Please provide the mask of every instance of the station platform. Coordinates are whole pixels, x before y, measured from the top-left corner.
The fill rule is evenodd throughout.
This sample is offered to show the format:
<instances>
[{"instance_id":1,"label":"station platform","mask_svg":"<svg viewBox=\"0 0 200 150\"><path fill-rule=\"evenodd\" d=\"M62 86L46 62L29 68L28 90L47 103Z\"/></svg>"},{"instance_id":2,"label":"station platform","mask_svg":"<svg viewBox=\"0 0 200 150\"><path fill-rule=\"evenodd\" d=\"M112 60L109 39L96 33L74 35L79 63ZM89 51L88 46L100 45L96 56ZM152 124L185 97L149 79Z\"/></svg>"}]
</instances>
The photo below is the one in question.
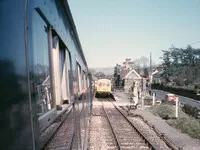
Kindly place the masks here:
<instances>
[{"instance_id":1,"label":"station platform","mask_svg":"<svg viewBox=\"0 0 200 150\"><path fill-rule=\"evenodd\" d=\"M127 106L134 105L134 103L130 101L128 94L124 93L125 92L116 91L112 93L115 99L114 103L117 105L122 106L126 106L129 105Z\"/></svg>"},{"instance_id":2,"label":"station platform","mask_svg":"<svg viewBox=\"0 0 200 150\"><path fill-rule=\"evenodd\" d=\"M128 106L126 105L131 106L136 106L136 105L130 97L129 95L122 91L115 91L112 93L116 101L114 103L117 105L124 106ZM151 107L152 103L152 98L153 100L152 96L147 95L144 99L145 99L144 102L144 108L148 108ZM137 107L142 109L141 106L141 102L142 104L141 100L139 100L137 106Z\"/></svg>"}]
</instances>

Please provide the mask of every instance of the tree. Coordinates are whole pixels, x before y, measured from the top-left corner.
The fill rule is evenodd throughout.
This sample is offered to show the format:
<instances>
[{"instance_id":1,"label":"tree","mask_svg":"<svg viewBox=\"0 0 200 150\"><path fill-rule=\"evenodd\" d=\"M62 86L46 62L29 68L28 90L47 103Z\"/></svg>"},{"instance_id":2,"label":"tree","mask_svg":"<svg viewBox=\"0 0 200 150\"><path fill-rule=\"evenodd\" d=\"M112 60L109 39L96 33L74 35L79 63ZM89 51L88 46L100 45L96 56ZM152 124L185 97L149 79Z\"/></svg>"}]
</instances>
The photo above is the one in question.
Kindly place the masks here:
<instances>
[{"instance_id":1,"label":"tree","mask_svg":"<svg viewBox=\"0 0 200 150\"><path fill-rule=\"evenodd\" d=\"M146 57L142 56L139 60L140 66L143 68L147 67L149 62L149 59Z\"/></svg>"},{"instance_id":2,"label":"tree","mask_svg":"<svg viewBox=\"0 0 200 150\"><path fill-rule=\"evenodd\" d=\"M96 73L95 69L90 69L92 68L89 69L92 74L96 74Z\"/></svg>"},{"instance_id":3,"label":"tree","mask_svg":"<svg viewBox=\"0 0 200 150\"><path fill-rule=\"evenodd\" d=\"M140 73L138 72L141 72L141 68L140 64L139 59L135 59L134 62L134 70L135 68L136 72Z\"/></svg>"},{"instance_id":4,"label":"tree","mask_svg":"<svg viewBox=\"0 0 200 150\"><path fill-rule=\"evenodd\" d=\"M107 76L102 72L97 72L95 75L96 77L100 79L101 78L105 78Z\"/></svg>"},{"instance_id":5,"label":"tree","mask_svg":"<svg viewBox=\"0 0 200 150\"><path fill-rule=\"evenodd\" d=\"M147 78L149 75L148 68L146 66L143 71L144 72L144 76Z\"/></svg>"},{"instance_id":6,"label":"tree","mask_svg":"<svg viewBox=\"0 0 200 150\"><path fill-rule=\"evenodd\" d=\"M116 77L117 75L117 67L114 67L114 72L113 76Z\"/></svg>"},{"instance_id":7,"label":"tree","mask_svg":"<svg viewBox=\"0 0 200 150\"><path fill-rule=\"evenodd\" d=\"M115 86L119 86L120 80L120 79L121 65L116 64L116 66L114 68L114 76L113 74L114 78L114 82Z\"/></svg>"},{"instance_id":8,"label":"tree","mask_svg":"<svg viewBox=\"0 0 200 150\"><path fill-rule=\"evenodd\" d=\"M166 84L171 83L175 86L194 87L196 83L197 84L200 83L200 79L199 75L200 71L200 49L196 49L192 47L189 45L185 48L176 48L176 47L172 45L169 49L165 50L161 50L163 51L163 57L162 55L163 62L166 67L166 68L162 75L161 76L163 79L163 81L166 81Z\"/></svg>"},{"instance_id":9,"label":"tree","mask_svg":"<svg viewBox=\"0 0 200 150\"><path fill-rule=\"evenodd\" d=\"M177 65L176 66L178 65L181 58L180 55L181 54L179 49L174 47L173 44L170 49L169 47L170 54L172 61L173 65ZM171 59L169 58L167 59L166 58L167 62ZM169 57L169 54L168 56Z\"/></svg>"},{"instance_id":10,"label":"tree","mask_svg":"<svg viewBox=\"0 0 200 150\"><path fill-rule=\"evenodd\" d=\"M148 66L149 60L147 57L142 56L141 58L137 59L134 60L134 65L135 63L136 68L140 68L140 69L144 68Z\"/></svg>"},{"instance_id":11,"label":"tree","mask_svg":"<svg viewBox=\"0 0 200 150\"><path fill-rule=\"evenodd\" d=\"M163 59L164 63L167 67L170 67L171 62L170 61L171 55L170 51L166 50L162 50L163 54L163 56L161 58Z\"/></svg>"},{"instance_id":12,"label":"tree","mask_svg":"<svg viewBox=\"0 0 200 150\"><path fill-rule=\"evenodd\" d=\"M146 57L142 56L141 58L137 59L134 60L134 64L135 66L134 67L135 69L139 74L142 70L145 71L142 69L147 68L148 68L149 59Z\"/></svg>"}]
</instances>

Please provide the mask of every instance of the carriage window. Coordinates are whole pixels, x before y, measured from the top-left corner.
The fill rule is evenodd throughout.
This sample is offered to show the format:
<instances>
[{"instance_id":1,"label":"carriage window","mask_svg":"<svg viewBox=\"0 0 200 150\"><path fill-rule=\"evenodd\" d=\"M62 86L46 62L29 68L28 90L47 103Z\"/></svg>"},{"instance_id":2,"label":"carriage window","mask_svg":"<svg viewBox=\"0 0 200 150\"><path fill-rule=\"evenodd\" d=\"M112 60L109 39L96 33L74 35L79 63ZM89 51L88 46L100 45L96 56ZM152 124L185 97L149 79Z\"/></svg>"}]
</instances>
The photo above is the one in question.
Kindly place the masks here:
<instances>
[{"instance_id":1,"label":"carriage window","mask_svg":"<svg viewBox=\"0 0 200 150\"><path fill-rule=\"evenodd\" d=\"M55 97L54 98L56 107L57 106L61 105L64 103L69 103L70 98L69 83L69 72L71 69L71 65L70 56L66 46L55 32L53 30L52 36L53 34L53 38L52 61L52 70L53 76L52 74L54 89L53 87Z\"/></svg>"},{"instance_id":2,"label":"carriage window","mask_svg":"<svg viewBox=\"0 0 200 150\"><path fill-rule=\"evenodd\" d=\"M61 95L61 104L63 100L67 99L67 95L66 84L66 71L65 56L65 52L63 47L62 49L60 44L59 53L59 59L60 75L60 87L61 91L60 89Z\"/></svg>"},{"instance_id":3,"label":"carriage window","mask_svg":"<svg viewBox=\"0 0 200 150\"><path fill-rule=\"evenodd\" d=\"M87 87L87 78L85 72L83 72L83 80L84 84L83 82L84 88L85 90Z\"/></svg>"},{"instance_id":4,"label":"carriage window","mask_svg":"<svg viewBox=\"0 0 200 150\"><path fill-rule=\"evenodd\" d=\"M88 89L90 85L90 81L88 76L87 81L87 87Z\"/></svg>"},{"instance_id":5,"label":"carriage window","mask_svg":"<svg viewBox=\"0 0 200 150\"><path fill-rule=\"evenodd\" d=\"M85 77L84 78L85 88L87 88L87 79L86 75L84 75Z\"/></svg>"},{"instance_id":6,"label":"carriage window","mask_svg":"<svg viewBox=\"0 0 200 150\"><path fill-rule=\"evenodd\" d=\"M84 71L82 71L82 77L81 75L82 79L81 78L82 85L82 89L85 88L84 81Z\"/></svg>"},{"instance_id":7,"label":"carriage window","mask_svg":"<svg viewBox=\"0 0 200 150\"><path fill-rule=\"evenodd\" d=\"M69 76L68 69L69 71L68 67L70 66L69 62L70 63L68 59L69 59L69 54L67 50L66 49L65 45L62 43L60 43L59 53L59 57L60 63L59 62L60 68L60 78L61 94L61 103L62 103L69 100Z\"/></svg>"},{"instance_id":8,"label":"carriage window","mask_svg":"<svg viewBox=\"0 0 200 150\"><path fill-rule=\"evenodd\" d=\"M102 86L102 83L99 83L99 86Z\"/></svg>"},{"instance_id":9,"label":"carriage window","mask_svg":"<svg viewBox=\"0 0 200 150\"><path fill-rule=\"evenodd\" d=\"M50 84L49 62L48 43L48 34L45 29L47 28L47 26L43 19L35 12L33 15L34 19L36 22L37 23L33 24L33 30L36 32L33 32L33 38L35 39L33 45L34 43L33 54L31 71L32 77L31 75L31 80L33 81L36 93L37 103L37 112L38 116L39 116L45 113L51 109L52 107L51 89Z\"/></svg>"},{"instance_id":10,"label":"carriage window","mask_svg":"<svg viewBox=\"0 0 200 150\"><path fill-rule=\"evenodd\" d=\"M66 49L66 58L67 66L66 64L67 70L66 68L67 72L67 87L68 99L70 99L70 95L72 92L72 81L68 80L71 79L71 57L69 56L71 56L69 51Z\"/></svg>"}]
</instances>

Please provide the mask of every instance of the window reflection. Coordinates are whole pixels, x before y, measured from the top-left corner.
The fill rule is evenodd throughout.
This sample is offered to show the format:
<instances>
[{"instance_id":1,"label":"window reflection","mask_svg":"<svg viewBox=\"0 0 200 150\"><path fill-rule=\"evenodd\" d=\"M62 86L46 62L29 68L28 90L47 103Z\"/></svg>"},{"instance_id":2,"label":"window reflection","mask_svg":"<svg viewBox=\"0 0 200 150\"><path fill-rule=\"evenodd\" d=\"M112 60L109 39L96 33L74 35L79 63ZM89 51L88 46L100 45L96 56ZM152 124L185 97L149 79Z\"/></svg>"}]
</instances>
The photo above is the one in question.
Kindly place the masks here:
<instances>
[{"instance_id":1,"label":"window reflection","mask_svg":"<svg viewBox=\"0 0 200 150\"><path fill-rule=\"evenodd\" d=\"M35 90L36 88L37 107L37 111L39 116L51 109L52 100L50 84L49 64L48 44L48 35L45 29L46 29L47 26L43 19L36 13L34 13L35 23L34 21L33 30L34 30L33 35L33 42L34 46L33 51L33 73L32 78L34 85Z\"/></svg>"}]
</instances>

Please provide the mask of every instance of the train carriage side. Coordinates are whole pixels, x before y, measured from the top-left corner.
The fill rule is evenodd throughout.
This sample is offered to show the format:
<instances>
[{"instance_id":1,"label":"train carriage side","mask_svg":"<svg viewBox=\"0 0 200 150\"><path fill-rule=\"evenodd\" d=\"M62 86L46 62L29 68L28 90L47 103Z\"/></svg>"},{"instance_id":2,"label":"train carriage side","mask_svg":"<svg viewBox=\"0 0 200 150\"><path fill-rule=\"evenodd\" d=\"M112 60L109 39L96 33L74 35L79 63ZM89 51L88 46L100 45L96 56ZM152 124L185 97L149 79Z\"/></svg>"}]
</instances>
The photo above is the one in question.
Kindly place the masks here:
<instances>
[{"instance_id":1,"label":"train carriage side","mask_svg":"<svg viewBox=\"0 0 200 150\"><path fill-rule=\"evenodd\" d=\"M51 123L57 116L57 115L72 105L76 113L76 107L84 103L85 109L89 109L89 101L91 103L90 76L85 58L78 36L76 29L67 0L54 1L38 0L33 1L21 0L17 1L9 0L4 1L0 1L0 18L2 20L0 30L2 38L1 43L0 63L1 105L1 119L2 121L0 131L2 137L1 148L4 149L40 149L39 140L39 136ZM81 122L77 119L76 125ZM77 142L78 146L84 145ZM78 133L76 138L80 138ZM87 113L88 111L83 112Z\"/></svg>"}]
</instances>

